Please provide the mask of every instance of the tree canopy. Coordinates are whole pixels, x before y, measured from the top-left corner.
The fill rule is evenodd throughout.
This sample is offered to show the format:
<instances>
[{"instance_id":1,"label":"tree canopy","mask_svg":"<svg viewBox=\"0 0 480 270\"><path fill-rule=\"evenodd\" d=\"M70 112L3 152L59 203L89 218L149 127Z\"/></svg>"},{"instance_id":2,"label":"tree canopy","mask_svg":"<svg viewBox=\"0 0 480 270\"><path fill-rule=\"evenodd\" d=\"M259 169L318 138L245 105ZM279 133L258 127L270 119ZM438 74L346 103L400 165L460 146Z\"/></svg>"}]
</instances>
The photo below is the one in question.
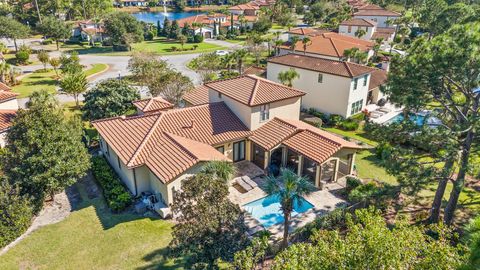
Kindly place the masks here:
<instances>
[{"instance_id":1,"label":"tree canopy","mask_svg":"<svg viewBox=\"0 0 480 270\"><path fill-rule=\"evenodd\" d=\"M131 43L134 43L143 41L143 27L141 23L134 17L130 14L125 12L114 12L105 17L104 23L106 32L109 36L114 46L125 46L129 47Z\"/></svg>"},{"instance_id":2,"label":"tree canopy","mask_svg":"<svg viewBox=\"0 0 480 270\"><path fill-rule=\"evenodd\" d=\"M59 42L61 39L65 39L69 37L71 34L71 27L61 20L56 18L56 17L51 16L49 17L45 17L42 21L42 23L38 24L38 29L42 34L55 40L57 48L57 51L59 48Z\"/></svg>"},{"instance_id":3,"label":"tree canopy","mask_svg":"<svg viewBox=\"0 0 480 270\"><path fill-rule=\"evenodd\" d=\"M115 79L108 79L98 83L91 89L84 94L84 106L82 107L83 117L90 120L93 120L117 116L124 115L134 108L132 102L140 98L138 91L129 85L127 81Z\"/></svg>"},{"instance_id":4,"label":"tree canopy","mask_svg":"<svg viewBox=\"0 0 480 270\"><path fill-rule=\"evenodd\" d=\"M17 51L17 45L16 40L19 39L23 38L27 38L29 34L29 28L23 24L11 18L9 18L5 16L0 16L0 38L13 39L15 44L15 48Z\"/></svg>"}]
</instances>

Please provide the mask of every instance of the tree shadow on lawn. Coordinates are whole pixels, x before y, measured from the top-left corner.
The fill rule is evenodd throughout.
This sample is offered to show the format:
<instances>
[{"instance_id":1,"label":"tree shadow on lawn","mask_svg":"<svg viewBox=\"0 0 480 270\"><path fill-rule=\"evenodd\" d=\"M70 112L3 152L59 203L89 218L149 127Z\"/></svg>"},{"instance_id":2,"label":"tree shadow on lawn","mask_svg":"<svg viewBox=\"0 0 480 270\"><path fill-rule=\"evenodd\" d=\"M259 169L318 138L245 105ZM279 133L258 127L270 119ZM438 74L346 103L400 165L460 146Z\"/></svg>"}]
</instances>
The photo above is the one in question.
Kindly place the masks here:
<instances>
[{"instance_id":1,"label":"tree shadow on lawn","mask_svg":"<svg viewBox=\"0 0 480 270\"><path fill-rule=\"evenodd\" d=\"M140 267L135 268L138 270L142 270L165 269L183 269L185 262L185 258L170 258L168 255L169 251L168 247L156 250L144 256L142 259L150 264Z\"/></svg>"},{"instance_id":2,"label":"tree shadow on lawn","mask_svg":"<svg viewBox=\"0 0 480 270\"><path fill-rule=\"evenodd\" d=\"M66 51L69 53L73 52L74 51L79 52L77 53L81 55L88 54L96 54L113 53L117 51L114 51L112 47L90 47L92 48L87 48L73 49Z\"/></svg>"}]
</instances>

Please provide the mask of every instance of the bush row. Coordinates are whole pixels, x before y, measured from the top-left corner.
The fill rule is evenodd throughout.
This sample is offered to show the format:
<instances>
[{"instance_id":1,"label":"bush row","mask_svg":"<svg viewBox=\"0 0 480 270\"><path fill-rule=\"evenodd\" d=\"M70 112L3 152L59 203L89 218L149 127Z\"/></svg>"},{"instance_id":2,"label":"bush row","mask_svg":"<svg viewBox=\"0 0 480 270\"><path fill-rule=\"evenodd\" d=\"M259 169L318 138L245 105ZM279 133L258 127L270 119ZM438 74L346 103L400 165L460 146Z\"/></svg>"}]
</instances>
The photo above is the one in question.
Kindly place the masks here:
<instances>
[{"instance_id":1,"label":"bush row","mask_svg":"<svg viewBox=\"0 0 480 270\"><path fill-rule=\"evenodd\" d=\"M322 120L322 126L333 127L339 128L343 130L349 131L353 131L359 129L360 122L364 120L364 114L362 113L358 114L346 119L340 115L334 114L327 114L319 112L312 108L311 108L306 111L309 114L319 118Z\"/></svg>"},{"instance_id":2,"label":"bush row","mask_svg":"<svg viewBox=\"0 0 480 270\"><path fill-rule=\"evenodd\" d=\"M132 203L132 196L121 182L118 176L115 172L110 166L104 157L92 157L92 171L97 181L102 187L104 196L111 210L118 212L123 210L127 207Z\"/></svg>"}]
</instances>

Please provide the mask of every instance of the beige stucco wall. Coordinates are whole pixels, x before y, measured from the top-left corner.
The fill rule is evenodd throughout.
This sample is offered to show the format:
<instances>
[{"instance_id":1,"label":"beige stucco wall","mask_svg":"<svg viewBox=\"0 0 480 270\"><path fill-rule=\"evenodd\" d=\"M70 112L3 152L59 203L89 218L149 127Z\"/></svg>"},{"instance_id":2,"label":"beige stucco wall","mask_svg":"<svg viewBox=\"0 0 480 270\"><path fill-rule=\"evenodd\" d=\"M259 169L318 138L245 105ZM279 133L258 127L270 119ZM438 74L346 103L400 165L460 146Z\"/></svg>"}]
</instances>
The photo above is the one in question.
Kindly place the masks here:
<instances>
[{"instance_id":1,"label":"beige stucco wall","mask_svg":"<svg viewBox=\"0 0 480 270\"><path fill-rule=\"evenodd\" d=\"M302 97L299 97L273 102L269 104L269 119L265 121L260 121L260 116L261 106L257 106L252 108L251 122L251 130L254 130L260 127L267 122L275 117L283 118L288 119L298 120L300 116L300 110Z\"/></svg>"},{"instance_id":2,"label":"beige stucco wall","mask_svg":"<svg viewBox=\"0 0 480 270\"><path fill-rule=\"evenodd\" d=\"M251 129L251 118L252 108L224 95L219 96L217 91L210 89L209 90L209 101L212 102L218 102L223 101L242 122L250 129Z\"/></svg>"},{"instance_id":3,"label":"beige stucco wall","mask_svg":"<svg viewBox=\"0 0 480 270\"><path fill-rule=\"evenodd\" d=\"M364 26L351 26L351 30L349 33L348 30L349 27L345 25L340 25L339 28L339 33L343 35L351 36L352 37L356 37L355 34L359 29L362 29L366 31L366 33L365 35L361 37L361 39L368 40L370 40L372 36L375 31L375 27L373 26L368 27Z\"/></svg>"},{"instance_id":4,"label":"beige stucco wall","mask_svg":"<svg viewBox=\"0 0 480 270\"><path fill-rule=\"evenodd\" d=\"M0 103L0 109L5 110L18 110L19 106L18 105L17 99L12 99L14 100L11 100Z\"/></svg>"},{"instance_id":5,"label":"beige stucco wall","mask_svg":"<svg viewBox=\"0 0 480 270\"><path fill-rule=\"evenodd\" d=\"M323 73L323 80L321 84L318 81L319 72L298 68L294 68L298 73L301 76L293 81L293 87L301 90L307 93L302 99L302 108L314 108L319 111L330 114L338 114L344 117L350 117L351 104L357 100L364 99L363 106L365 106L370 76L368 74L366 86L363 86L363 75L358 77L358 85L356 90L353 90L354 78L350 78L332 75ZM267 79L278 82L278 74L283 71L289 70L291 67L269 62L267 66Z\"/></svg>"}]
</instances>

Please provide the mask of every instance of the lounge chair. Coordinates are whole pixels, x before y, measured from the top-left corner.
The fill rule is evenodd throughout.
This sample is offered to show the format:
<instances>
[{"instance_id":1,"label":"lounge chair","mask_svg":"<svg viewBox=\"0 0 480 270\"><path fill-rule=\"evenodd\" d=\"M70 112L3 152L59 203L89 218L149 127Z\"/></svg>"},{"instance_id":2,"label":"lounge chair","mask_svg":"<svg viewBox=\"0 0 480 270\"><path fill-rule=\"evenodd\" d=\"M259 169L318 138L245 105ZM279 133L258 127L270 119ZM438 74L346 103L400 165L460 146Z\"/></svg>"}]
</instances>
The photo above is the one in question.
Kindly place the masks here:
<instances>
[{"instance_id":1,"label":"lounge chair","mask_svg":"<svg viewBox=\"0 0 480 270\"><path fill-rule=\"evenodd\" d=\"M372 116L376 118L377 117L379 117L385 114L383 113L378 111L374 111L370 113L370 116Z\"/></svg>"},{"instance_id":2,"label":"lounge chair","mask_svg":"<svg viewBox=\"0 0 480 270\"><path fill-rule=\"evenodd\" d=\"M241 178L243 177L238 177L234 179L235 183L236 183L242 187L245 191L249 191L253 189L253 187L251 186L246 182Z\"/></svg>"},{"instance_id":3,"label":"lounge chair","mask_svg":"<svg viewBox=\"0 0 480 270\"><path fill-rule=\"evenodd\" d=\"M376 109L381 112L387 113L391 112L391 109L384 107L380 107L382 108Z\"/></svg>"},{"instance_id":4,"label":"lounge chair","mask_svg":"<svg viewBox=\"0 0 480 270\"><path fill-rule=\"evenodd\" d=\"M241 177L244 182L245 182L250 186L251 186L252 189L258 187L257 183L254 181L248 176L243 176Z\"/></svg>"}]
</instances>

